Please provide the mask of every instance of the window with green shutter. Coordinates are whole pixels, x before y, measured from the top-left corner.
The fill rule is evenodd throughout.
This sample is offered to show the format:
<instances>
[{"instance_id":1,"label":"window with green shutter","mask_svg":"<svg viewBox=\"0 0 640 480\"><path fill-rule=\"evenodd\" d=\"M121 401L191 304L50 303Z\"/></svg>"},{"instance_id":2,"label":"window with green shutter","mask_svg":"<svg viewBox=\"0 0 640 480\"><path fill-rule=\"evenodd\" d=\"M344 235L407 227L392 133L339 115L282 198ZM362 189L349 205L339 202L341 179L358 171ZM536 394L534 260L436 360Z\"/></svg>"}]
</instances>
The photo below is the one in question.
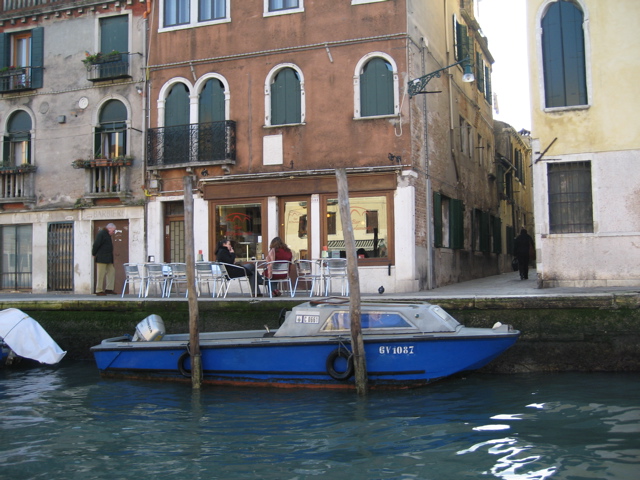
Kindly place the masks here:
<instances>
[{"instance_id":1,"label":"window with green shutter","mask_svg":"<svg viewBox=\"0 0 640 480\"><path fill-rule=\"evenodd\" d=\"M18 166L25 163L31 163L31 137L32 123L30 115L26 111L20 110L13 113L9 119L8 124L8 135L4 137L3 162L5 166Z\"/></svg>"},{"instance_id":2,"label":"window with green shutter","mask_svg":"<svg viewBox=\"0 0 640 480\"><path fill-rule=\"evenodd\" d=\"M364 67L360 76L360 91L361 113L362 117L371 116L391 115L394 114L393 74L393 68L391 64L382 58L372 58Z\"/></svg>"},{"instance_id":3,"label":"window with green shutter","mask_svg":"<svg viewBox=\"0 0 640 480\"><path fill-rule=\"evenodd\" d=\"M438 192L433 192L433 205L434 237L434 247L442 247L442 195Z\"/></svg>"},{"instance_id":4,"label":"window with green shutter","mask_svg":"<svg viewBox=\"0 0 640 480\"><path fill-rule=\"evenodd\" d=\"M502 253L501 219L497 217L491 216L492 233L493 247L493 253L498 254Z\"/></svg>"},{"instance_id":5,"label":"window with green shutter","mask_svg":"<svg viewBox=\"0 0 640 480\"><path fill-rule=\"evenodd\" d=\"M301 123L301 87L299 74L292 68L283 68L276 75L271 85L271 125L276 125L297 124Z\"/></svg>"},{"instance_id":6,"label":"window with green shutter","mask_svg":"<svg viewBox=\"0 0 640 480\"><path fill-rule=\"evenodd\" d=\"M583 105L587 105L584 34L582 25L584 16L582 10L572 1L560 0L551 4L541 21L542 33L541 41L542 45L542 52L543 74L545 93L545 104L546 108Z\"/></svg>"},{"instance_id":7,"label":"window with green shutter","mask_svg":"<svg viewBox=\"0 0 640 480\"><path fill-rule=\"evenodd\" d=\"M211 79L206 82L200 94L199 103L199 123L207 123L225 120L225 98L224 87L221 81L217 79Z\"/></svg>"}]
</instances>

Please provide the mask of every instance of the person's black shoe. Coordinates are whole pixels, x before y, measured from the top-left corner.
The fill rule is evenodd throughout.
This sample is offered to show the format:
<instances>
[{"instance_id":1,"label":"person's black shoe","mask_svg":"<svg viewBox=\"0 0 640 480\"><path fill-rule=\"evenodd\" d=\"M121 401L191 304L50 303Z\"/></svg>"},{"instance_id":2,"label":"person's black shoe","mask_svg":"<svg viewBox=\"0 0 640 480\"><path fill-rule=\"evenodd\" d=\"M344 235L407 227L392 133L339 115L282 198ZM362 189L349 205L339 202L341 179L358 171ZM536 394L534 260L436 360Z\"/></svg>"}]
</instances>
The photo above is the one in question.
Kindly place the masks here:
<instances>
[{"instance_id":1,"label":"person's black shoe","mask_svg":"<svg viewBox=\"0 0 640 480\"><path fill-rule=\"evenodd\" d=\"M98 292L97 291L96 296L105 296L108 294L105 292Z\"/></svg>"},{"instance_id":2,"label":"person's black shoe","mask_svg":"<svg viewBox=\"0 0 640 480\"><path fill-rule=\"evenodd\" d=\"M117 293L115 291L111 290L105 290L105 293L111 295L116 295Z\"/></svg>"}]
</instances>

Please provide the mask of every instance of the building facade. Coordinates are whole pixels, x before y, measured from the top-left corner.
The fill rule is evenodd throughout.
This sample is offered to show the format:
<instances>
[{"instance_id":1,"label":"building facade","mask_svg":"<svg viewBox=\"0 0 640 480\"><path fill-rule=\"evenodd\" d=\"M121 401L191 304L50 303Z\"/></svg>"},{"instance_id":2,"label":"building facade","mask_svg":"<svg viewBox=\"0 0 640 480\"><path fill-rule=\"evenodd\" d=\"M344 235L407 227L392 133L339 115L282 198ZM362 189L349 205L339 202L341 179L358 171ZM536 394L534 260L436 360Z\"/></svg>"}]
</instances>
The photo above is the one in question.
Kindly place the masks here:
<instances>
[{"instance_id":1,"label":"building facade","mask_svg":"<svg viewBox=\"0 0 640 480\"><path fill-rule=\"evenodd\" d=\"M531 74L533 171L536 188L534 199L538 278L539 287L568 286L639 286L640 278L636 265L640 259L640 217L638 213L638 189L640 174L636 167L640 157L640 133L633 120L640 105L633 83L640 71L636 53L640 39L635 31L640 15L637 2L630 0L607 2L596 0L527 0Z\"/></svg>"},{"instance_id":2,"label":"building facade","mask_svg":"<svg viewBox=\"0 0 640 480\"><path fill-rule=\"evenodd\" d=\"M205 259L214 259L217 241L229 237L236 245L239 259L264 256L273 237L281 236L299 259L346 255L338 206L335 167L347 168L352 223L358 251L362 292L374 292L382 285L389 293L414 291L498 272L497 256L486 246L490 211L497 217L499 208L495 185L488 180L488 172L495 174L490 82L491 56L473 13L473 2L454 0L439 3L405 0L355 0L331 3L307 0L273 0L217 1L181 10L182 1L161 1L151 24L149 44L149 128L147 136L148 253L163 261L182 261L184 174L196 176L197 189L194 194L195 249ZM439 69L424 94L409 94L409 84ZM462 82L465 66L473 71L476 82Z\"/></svg>"},{"instance_id":3,"label":"building facade","mask_svg":"<svg viewBox=\"0 0 640 480\"><path fill-rule=\"evenodd\" d=\"M118 265L144 255L145 214L144 175L144 114L141 93L144 85L145 19L146 5L137 1L119 2L32 1L6 0L0 8L0 130L3 136L0 176L0 247L2 254L0 269L0 289L39 292L53 291L89 293L93 291L94 267L91 248L96 231L111 221L117 225L115 239ZM122 268L118 268L118 277L122 277Z\"/></svg>"},{"instance_id":4,"label":"building facade","mask_svg":"<svg viewBox=\"0 0 640 480\"><path fill-rule=\"evenodd\" d=\"M507 272L512 270L511 261L513 257L513 241L523 227L533 238L535 230L533 210L533 182L530 139L530 132L524 130L517 132L512 126L500 121L495 121L494 125L496 177L496 181L500 202L499 231L503 235L502 239L505 255L499 256L500 272ZM535 259L531 259L531 266L535 266Z\"/></svg>"}]
</instances>

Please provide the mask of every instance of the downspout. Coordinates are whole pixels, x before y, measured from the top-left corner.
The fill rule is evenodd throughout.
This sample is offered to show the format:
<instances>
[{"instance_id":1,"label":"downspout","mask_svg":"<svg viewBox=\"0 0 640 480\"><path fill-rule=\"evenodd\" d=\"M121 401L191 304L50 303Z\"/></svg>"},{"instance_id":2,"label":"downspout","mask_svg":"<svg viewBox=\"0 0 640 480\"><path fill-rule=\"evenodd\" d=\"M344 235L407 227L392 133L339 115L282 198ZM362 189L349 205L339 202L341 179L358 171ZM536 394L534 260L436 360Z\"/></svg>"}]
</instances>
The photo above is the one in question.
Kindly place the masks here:
<instances>
[{"instance_id":1,"label":"downspout","mask_svg":"<svg viewBox=\"0 0 640 480\"><path fill-rule=\"evenodd\" d=\"M146 134L150 125L150 115L149 104L150 86L148 80L149 76L148 65L148 57L150 45L150 33L148 16L151 12L152 0L147 0L146 5L146 9L143 15L144 23L143 50L143 73L144 77L143 92L142 124L143 130L142 140L143 164L143 185L145 200L143 213L144 229L144 258L148 260L148 246L149 248L148 233L149 229L148 222L148 204L149 200L147 196L147 179L146 162L147 158L146 145Z\"/></svg>"}]
</instances>

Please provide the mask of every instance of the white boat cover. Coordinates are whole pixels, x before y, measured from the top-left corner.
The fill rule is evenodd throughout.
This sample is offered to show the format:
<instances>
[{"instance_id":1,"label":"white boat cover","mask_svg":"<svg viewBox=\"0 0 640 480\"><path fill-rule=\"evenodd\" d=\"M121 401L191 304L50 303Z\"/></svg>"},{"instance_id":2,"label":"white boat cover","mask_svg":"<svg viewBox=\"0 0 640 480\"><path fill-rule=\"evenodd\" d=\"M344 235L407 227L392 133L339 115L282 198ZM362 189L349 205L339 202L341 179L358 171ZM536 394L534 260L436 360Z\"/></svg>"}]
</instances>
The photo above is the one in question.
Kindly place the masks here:
<instances>
[{"instance_id":1,"label":"white boat cover","mask_svg":"<svg viewBox=\"0 0 640 480\"><path fill-rule=\"evenodd\" d=\"M19 356L35 360L41 363L52 364L58 363L66 354L49 335L38 322L25 313L18 309L10 308L0 311L0 336L9 347Z\"/></svg>"}]
</instances>

